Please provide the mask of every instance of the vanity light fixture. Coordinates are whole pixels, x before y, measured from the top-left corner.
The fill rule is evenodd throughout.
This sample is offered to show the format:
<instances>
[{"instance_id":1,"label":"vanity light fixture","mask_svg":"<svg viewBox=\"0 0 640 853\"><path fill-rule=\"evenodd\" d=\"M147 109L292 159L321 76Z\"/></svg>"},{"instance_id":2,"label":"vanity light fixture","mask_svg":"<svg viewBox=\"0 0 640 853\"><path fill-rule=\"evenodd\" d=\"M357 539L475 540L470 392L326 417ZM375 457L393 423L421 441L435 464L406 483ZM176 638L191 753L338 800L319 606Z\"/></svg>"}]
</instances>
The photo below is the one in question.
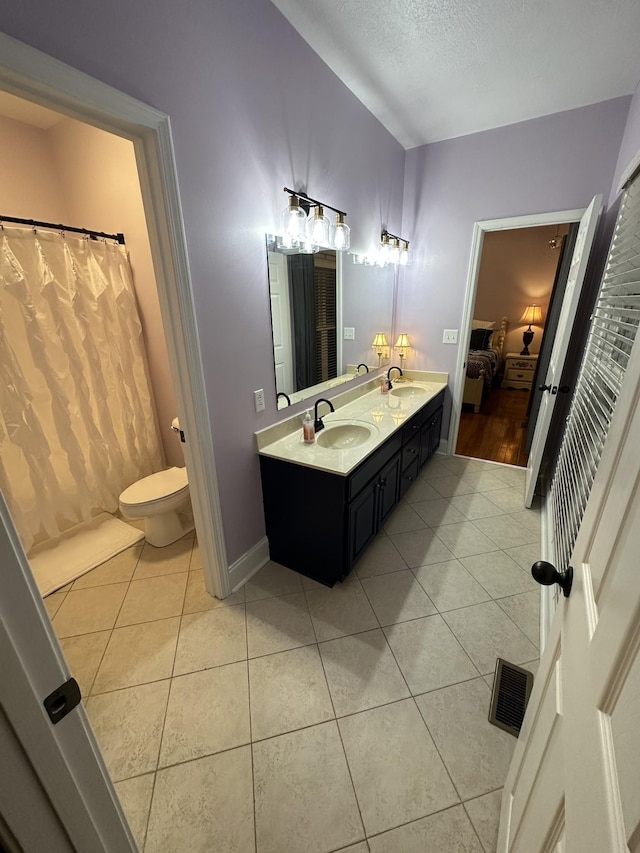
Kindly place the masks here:
<instances>
[{"instance_id":1,"label":"vanity light fixture","mask_svg":"<svg viewBox=\"0 0 640 853\"><path fill-rule=\"evenodd\" d=\"M410 259L409 252L409 241L403 238L392 234L385 229L381 233L381 237L378 249L378 253L377 262L380 266L384 266L389 263L405 266L408 265Z\"/></svg>"},{"instance_id":2,"label":"vanity light fixture","mask_svg":"<svg viewBox=\"0 0 640 853\"><path fill-rule=\"evenodd\" d=\"M531 324L540 326L542 322L542 314L541 309L538 305L534 304L526 307L520 319L520 324L528 324L528 329L523 332L523 341L524 347L520 354L526 356L531 355L528 348L534 338L534 333L531 328Z\"/></svg>"},{"instance_id":3,"label":"vanity light fixture","mask_svg":"<svg viewBox=\"0 0 640 853\"><path fill-rule=\"evenodd\" d=\"M408 351L411 347L407 333L400 333L394 347L397 349L400 360L400 364L401 370L404 370L404 359L406 358Z\"/></svg>"},{"instance_id":4,"label":"vanity light fixture","mask_svg":"<svg viewBox=\"0 0 640 853\"><path fill-rule=\"evenodd\" d=\"M386 337L384 333L376 333L371 347L377 351L378 359L378 366L381 367L383 355L388 357L388 348L389 346Z\"/></svg>"},{"instance_id":5,"label":"vanity light fixture","mask_svg":"<svg viewBox=\"0 0 640 853\"><path fill-rule=\"evenodd\" d=\"M346 212L299 192L285 187L284 192L290 196L287 208L282 211L282 220L283 244L291 248L298 246L302 252L316 252L320 247L334 249L338 251L347 251L350 247L350 230L344 221ZM325 214L324 207L336 213L335 225L331 226L328 218Z\"/></svg>"}]
</instances>

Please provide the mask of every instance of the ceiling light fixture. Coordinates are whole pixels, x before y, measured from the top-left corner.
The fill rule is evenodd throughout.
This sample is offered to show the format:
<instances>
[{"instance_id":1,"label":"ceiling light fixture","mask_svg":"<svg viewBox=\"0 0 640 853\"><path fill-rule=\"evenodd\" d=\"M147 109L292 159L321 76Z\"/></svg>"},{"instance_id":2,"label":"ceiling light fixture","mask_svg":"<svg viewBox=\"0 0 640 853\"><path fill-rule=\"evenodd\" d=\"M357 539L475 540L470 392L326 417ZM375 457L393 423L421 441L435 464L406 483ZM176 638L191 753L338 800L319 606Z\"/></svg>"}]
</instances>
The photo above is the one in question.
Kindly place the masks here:
<instances>
[{"instance_id":1,"label":"ceiling light fixture","mask_svg":"<svg viewBox=\"0 0 640 853\"><path fill-rule=\"evenodd\" d=\"M319 247L334 249L338 251L347 251L350 247L350 229L345 222L346 212L299 192L285 187L284 192L290 195L288 206L283 210L281 218L282 228L282 247L293 248L299 247L303 251L317 251ZM335 224L331 226L328 218L323 211L325 207L337 214Z\"/></svg>"}]
</instances>

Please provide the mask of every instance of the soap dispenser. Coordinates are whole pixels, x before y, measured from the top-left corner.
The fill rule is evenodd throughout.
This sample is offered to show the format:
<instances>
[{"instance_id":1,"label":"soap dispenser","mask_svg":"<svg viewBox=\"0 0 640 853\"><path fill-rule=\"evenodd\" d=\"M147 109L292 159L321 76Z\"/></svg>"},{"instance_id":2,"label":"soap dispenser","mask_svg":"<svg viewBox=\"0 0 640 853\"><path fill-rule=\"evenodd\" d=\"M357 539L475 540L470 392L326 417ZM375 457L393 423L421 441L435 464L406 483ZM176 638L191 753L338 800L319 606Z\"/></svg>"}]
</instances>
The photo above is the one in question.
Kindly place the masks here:
<instances>
[{"instance_id":1,"label":"soap dispenser","mask_svg":"<svg viewBox=\"0 0 640 853\"><path fill-rule=\"evenodd\" d=\"M303 439L304 443L311 444L315 442L315 431L314 422L309 409L307 410L303 420Z\"/></svg>"}]
</instances>

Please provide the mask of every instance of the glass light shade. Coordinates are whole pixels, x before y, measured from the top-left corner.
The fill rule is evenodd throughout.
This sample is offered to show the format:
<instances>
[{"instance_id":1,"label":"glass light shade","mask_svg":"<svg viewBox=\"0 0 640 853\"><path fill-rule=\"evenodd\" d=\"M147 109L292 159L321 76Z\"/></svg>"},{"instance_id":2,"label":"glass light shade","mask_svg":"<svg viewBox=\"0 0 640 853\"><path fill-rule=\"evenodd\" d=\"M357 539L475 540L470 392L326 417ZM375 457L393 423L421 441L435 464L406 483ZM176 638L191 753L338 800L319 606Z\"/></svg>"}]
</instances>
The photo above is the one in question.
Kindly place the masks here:
<instances>
[{"instance_id":1,"label":"glass light shade","mask_svg":"<svg viewBox=\"0 0 640 853\"><path fill-rule=\"evenodd\" d=\"M329 220L324 214L324 208L320 205L316 205L312 210L307 220L306 231L307 239L316 245L326 247L330 245L330 234L329 236L330 226Z\"/></svg>"},{"instance_id":2,"label":"glass light shade","mask_svg":"<svg viewBox=\"0 0 640 853\"><path fill-rule=\"evenodd\" d=\"M376 333L372 345L373 348L378 348L387 347L388 345L385 334L383 333Z\"/></svg>"},{"instance_id":3,"label":"glass light shade","mask_svg":"<svg viewBox=\"0 0 640 853\"><path fill-rule=\"evenodd\" d=\"M291 196L287 207L282 211L281 218L281 234L289 241L296 241L304 239L305 235L305 229L307 218L304 210L300 207L298 197Z\"/></svg>"},{"instance_id":4,"label":"glass light shade","mask_svg":"<svg viewBox=\"0 0 640 853\"><path fill-rule=\"evenodd\" d=\"M409 264L409 244L407 241L403 241L402 247L400 251L399 262L400 265L405 266Z\"/></svg>"},{"instance_id":5,"label":"glass light shade","mask_svg":"<svg viewBox=\"0 0 640 853\"><path fill-rule=\"evenodd\" d=\"M520 324L535 325L541 325L542 321L542 315L541 308L535 304L527 306L520 320Z\"/></svg>"},{"instance_id":6,"label":"glass light shade","mask_svg":"<svg viewBox=\"0 0 640 853\"><path fill-rule=\"evenodd\" d=\"M378 247L377 257L377 261L378 265L382 266L386 265L389 261L389 253L390 247L389 238L388 234L382 234L381 241Z\"/></svg>"},{"instance_id":7,"label":"glass light shade","mask_svg":"<svg viewBox=\"0 0 640 853\"><path fill-rule=\"evenodd\" d=\"M395 264L399 263L400 253L400 241L396 237L390 245L388 253L389 262Z\"/></svg>"},{"instance_id":8,"label":"glass light shade","mask_svg":"<svg viewBox=\"0 0 640 853\"><path fill-rule=\"evenodd\" d=\"M399 335L394 348L403 349L407 349L411 347L408 336L405 332Z\"/></svg>"},{"instance_id":9,"label":"glass light shade","mask_svg":"<svg viewBox=\"0 0 640 853\"><path fill-rule=\"evenodd\" d=\"M331 244L336 251L347 251L350 247L350 228L344 221L344 215L337 212L335 225L332 226L331 240Z\"/></svg>"}]
</instances>

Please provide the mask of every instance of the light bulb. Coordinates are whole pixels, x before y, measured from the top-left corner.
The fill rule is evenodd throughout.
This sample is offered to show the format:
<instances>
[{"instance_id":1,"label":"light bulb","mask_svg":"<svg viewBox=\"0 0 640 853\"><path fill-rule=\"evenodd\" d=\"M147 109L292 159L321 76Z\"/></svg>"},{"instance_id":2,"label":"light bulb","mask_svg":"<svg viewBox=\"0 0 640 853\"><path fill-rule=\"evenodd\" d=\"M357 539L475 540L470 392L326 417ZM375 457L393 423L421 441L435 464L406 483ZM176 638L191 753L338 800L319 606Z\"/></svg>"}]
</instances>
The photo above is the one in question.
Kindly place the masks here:
<instances>
[{"instance_id":1,"label":"light bulb","mask_svg":"<svg viewBox=\"0 0 640 853\"><path fill-rule=\"evenodd\" d=\"M331 244L336 251L347 251L350 247L350 228L344 221L344 215L341 213L337 213L335 225L332 227Z\"/></svg>"},{"instance_id":2,"label":"light bulb","mask_svg":"<svg viewBox=\"0 0 640 853\"><path fill-rule=\"evenodd\" d=\"M387 233L382 233L381 241L378 247L377 258L377 262L379 266L385 266L389 261L389 251L390 247L389 242L389 237Z\"/></svg>"},{"instance_id":3,"label":"light bulb","mask_svg":"<svg viewBox=\"0 0 640 853\"><path fill-rule=\"evenodd\" d=\"M395 238L389 248L388 253L389 262L395 264L399 262L400 252L400 242L398 238Z\"/></svg>"},{"instance_id":4,"label":"light bulb","mask_svg":"<svg viewBox=\"0 0 640 853\"><path fill-rule=\"evenodd\" d=\"M403 241L402 247L400 251L399 264L405 266L409 264L409 245L408 241Z\"/></svg>"},{"instance_id":5,"label":"light bulb","mask_svg":"<svg viewBox=\"0 0 640 853\"><path fill-rule=\"evenodd\" d=\"M288 206L282 211L281 220L283 238L287 238L293 241L303 240L305 236L306 214L300 206L298 198L295 196L290 196Z\"/></svg>"},{"instance_id":6,"label":"light bulb","mask_svg":"<svg viewBox=\"0 0 640 853\"><path fill-rule=\"evenodd\" d=\"M309 240L318 246L328 247L330 243L329 238L329 232L330 224L328 218L324 215L324 211L322 205L317 205L307 219L306 233L308 241Z\"/></svg>"}]
</instances>

